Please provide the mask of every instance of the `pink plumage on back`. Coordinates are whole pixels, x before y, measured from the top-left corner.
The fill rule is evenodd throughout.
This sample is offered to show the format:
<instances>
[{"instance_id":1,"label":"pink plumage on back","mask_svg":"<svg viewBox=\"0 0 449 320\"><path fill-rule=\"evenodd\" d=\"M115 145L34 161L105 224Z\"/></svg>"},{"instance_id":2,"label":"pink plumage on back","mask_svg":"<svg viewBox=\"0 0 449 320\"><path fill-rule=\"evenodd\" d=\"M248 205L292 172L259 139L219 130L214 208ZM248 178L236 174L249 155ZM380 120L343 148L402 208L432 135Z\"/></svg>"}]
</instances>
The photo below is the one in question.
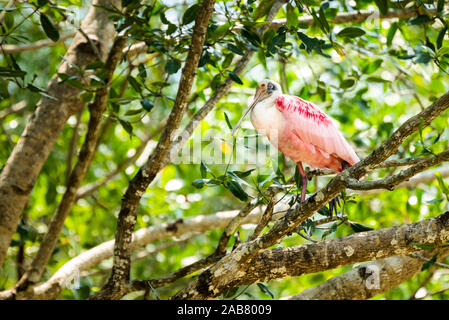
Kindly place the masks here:
<instances>
[{"instance_id":1,"label":"pink plumage on back","mask_svg":"<svg viewBox=\"0 0 449 320\"><path fill-rule=\"evenodd\" d=\"M328 116L313 104L298 97L282 94L281 86L274 81L268 79L261 82L257 88L253 100L232 131L233 136L246 116L251 111L251 121L255 129L267 136L270 142L281 152L296 163L302 180L301 202L305 201L308 180L302 164L303 162L312 167L331 169L339 173L347 167L359 162L359 158ZM330 211L337 210L338 196L329 203Z\"/></svg>"},{"instance_id":2,"label":"pink plumage on back","mask_svg":"<svg viewBox=\"0 0 449 320\"><path fill-rule=\"evenodd\" d=\"M285 153L288 157L297 162L304 162L314 167L323 168L328 168L338 172L342 171L342 162L345 161L351 166L358 162L359 158L328 116L313 104L298 97L284 94L280 94L275 101L278 109L282 114L285 119L287 124L282 133L283 138L280 139L278 146L281 152Z\"/></svg>"}]
</instances>

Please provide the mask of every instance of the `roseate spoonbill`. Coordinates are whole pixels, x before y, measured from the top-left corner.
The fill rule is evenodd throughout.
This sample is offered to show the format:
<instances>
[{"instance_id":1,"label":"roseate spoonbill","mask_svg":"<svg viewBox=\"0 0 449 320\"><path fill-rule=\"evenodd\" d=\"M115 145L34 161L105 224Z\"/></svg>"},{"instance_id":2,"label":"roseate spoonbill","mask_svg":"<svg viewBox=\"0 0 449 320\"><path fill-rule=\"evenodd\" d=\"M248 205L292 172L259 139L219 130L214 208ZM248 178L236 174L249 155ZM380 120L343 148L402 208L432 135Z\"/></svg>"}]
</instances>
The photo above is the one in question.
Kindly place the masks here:
<instances>
[{"instance_id":1,"label":"roseate spoonbill","mask_svg":"<svg viewBox=\"0 0 449 320\"><path fill-rule=\"evenodd\" d=\"M233 136L246 115L250 112L251 121L256 130L265 135L274 146L287 157L296 162L302 181L301 203L305 201L307 182L306 174L302 165L303 162L314 168L328 168L336 172L340 172L360 161L353 149L335 126L332 119L312 103L295 96L283 94L279 84L272 80L264 80L258 86L251 104L232 131ZM335 198L329 205L331 213L336 206L339 198Z\"/></svg>"}]
</instances>

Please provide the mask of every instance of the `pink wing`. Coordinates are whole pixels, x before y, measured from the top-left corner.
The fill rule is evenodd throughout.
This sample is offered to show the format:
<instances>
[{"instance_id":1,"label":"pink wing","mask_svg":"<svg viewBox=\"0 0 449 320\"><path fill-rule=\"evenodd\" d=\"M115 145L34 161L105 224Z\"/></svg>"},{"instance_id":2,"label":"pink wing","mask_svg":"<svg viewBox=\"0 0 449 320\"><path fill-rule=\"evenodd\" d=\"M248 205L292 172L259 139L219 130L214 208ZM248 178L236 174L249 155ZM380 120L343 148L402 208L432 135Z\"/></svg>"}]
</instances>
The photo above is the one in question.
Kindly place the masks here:
<instances>
[{"instance_id":1,"label":"pink wing","mask_svg":"<svg viewBox=\"0 0 449 320\"><path fill-rule=\"evenodd\" d=\"M296 134L300 139L315 146L329 154L337 157L348 162L351 166L360 161L353 149L335 126L330 118L311 103L298 97L282 94L276 100L276 104L279 110L287 121L291 123Z\"/></svg>"}]
</instances>

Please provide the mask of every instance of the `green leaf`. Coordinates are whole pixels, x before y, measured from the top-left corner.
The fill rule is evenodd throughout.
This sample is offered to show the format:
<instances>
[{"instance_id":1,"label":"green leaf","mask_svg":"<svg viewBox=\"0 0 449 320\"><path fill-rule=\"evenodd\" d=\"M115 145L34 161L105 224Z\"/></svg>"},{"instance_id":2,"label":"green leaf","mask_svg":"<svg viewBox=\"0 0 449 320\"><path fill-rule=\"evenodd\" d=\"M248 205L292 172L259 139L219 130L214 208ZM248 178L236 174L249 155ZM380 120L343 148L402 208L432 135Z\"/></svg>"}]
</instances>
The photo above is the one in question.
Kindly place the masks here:
<instances>
[{"instance_id":1,"label":"green leaf","mask_svg":"<svg viewBox=\"0 0 449 320\"><path fill-rule=\"evenodd\" d=\"M141 62L138 66L138 71L139 71L138 75L140 79L142 79L143 82L146 79L147 75L146 68L145 70L145 65L142 63Z\"/></svg>"},{"instance_id":2,"label":"green leaf","mask_svg":"<svg viewBox=\"0 0 449 320\"><path fill-rule=\"evenodd\" d=\"M105 66L104 62L100 61L101 60L97 60L93 62L88 64L85 68L85 70L94 70L102 68L106 67Z\"/></svg>"},{"instance_id":3,"label":"green leaf","mask_svg":"<svg viewBox=\"0 0 449 320\"><path fill-rule=\"evenodd\" d=\"M257 283L258 288L264 293L268 295L273 299L274 299L274 295L272 293L269 289L268 286L262 283Z\"/></svg>"},{"instance_id":4,"label":"green leaf","mask_svg":"<svg viewBox=\"0 0 449 320\"><path fill-rule=\"evenodd\" d=\"M239 55L243 56L244 54L238 47L233 44L229 43L228 42L227 47L228 49L233 52Z\"/></svg>"},{"instance_id":5,"label":"green leaf","mask_svg":"<svg viewBox=\"0 0 449 320\"><path fill-rule=\"evenodd\" d=\"M299 20L294 8L290 2L288 2L287 5L287 24L288 28L293 29L297 28L299 24Z\"/></svg>"},{"instance_id":6,"label":"green leaf","mask_svg":"<svg viewBox=\"0 0 449 320\"><path fill-rule=\"evenodd\" d=\"M298 190L300 190L302 185L302 181L301 176L299 170L297 166L295 166L295 170L294 179Z\"/></svg>"},{"instance_id":7,"label":"green leaf","mask_svg":"<svg viewBox=\"0 0 449 320\"><path fill-rule=\"evenodd\" d=\"M43 7L45 5L50 1L48 0L38 0L37 2L39 7Z\"/></svg>"},{"instance_id":8,"label":"green leaf","mask_svg":"<svg viewBox=\"0 0 449 320\"><path fill-rule=\"evenodd\" d=\"M392 42L393 39L395 34L398 29L398 24L399 23L395 22L393 23L392 23L388 31L387 36L387 45L390 46L391 46Z\"/></svg>"},{"instance_id":9,"label":"green leaf","mask_svg":"<svg viewBox=\"0 0 449 320\"><path fill-rule=\"evenodd\" d=\"M17 228L17 231L23 240L26 240L34 242L36 239L38 234L37 231L30 226L20 223Z\"/></svg>"},{"instance_id":10,"label":"green leaf","mask_svg":"<svg viewBox=\"0 0 449 320\"><path fill-rule=\"evenodd\" d=\"M235 196L242 201L248 201L248 195L243 189L239 183L233 180L230 180L226 182L226 185L228 188L232 193Z\"/></svg>"},{"instance_id":11,"label":"green leaf","mask_svg":"<svg viewBox=\"0 0 449 320\"><path fill-rule=\"evenodd\" d=\"M130 122L120 119L119 118L119 122L123 128L130 136L130 138L132 138L133 132L133 128Z\"/></svg>"},{"instance_id":12,"label":"green leaf","mask_svg":"<svg viewBox=\"0 0 449 320\"><path fill-rule=\"evenodd\" d=\"M174 33L178 28L177 26L171 23L168 26L166 33L168 35L170 35Z\"/></svg>"},{"instance_id":13,"label":"green leaf","mask_svg":"<svg viewBox=\"0 0 449 320\"><path fill-rule=\"evenodd\" d=\"M442 46L445 34L447 30L447 27L444 27L439 33L437 38L436 45L437 49L440 49Z\"/></svg>"},{"instance_id":14,"label":"green leaf","mask_svg":"<svg viewBox=\"0 0 449 320\"><path fill-rule=\"evenodd\" d=\"M243 84L242 80L233 72L229 71L226 72L228 73L230 78L235 82L241 85Z\"/></svg>"},{"instance_id":15,"label":"green leaf","mask_svg":"<svg viewBox=\"0 0 449 320\"><path fill-rule=\"evenodd\" d=\"M13 13L9 12L5 12L4 19L4 23L7 29L10 30L13 28L14 24L14 17Z\"/></svg>"},{"instance_id":16,"label":"green leaf","mask_svg":"<svg viewBox=\"0 0 449 320\"><path fill-rule=\"evenodd\" d=\"M382 59L378 59L373 62L370 62L363 68L362 73L365 74L370 74L374 72L380 67L383 62L383 60Z\"/></svg>"},{"instance_id":17,"label":"green leaf","mask_svg":"<svg viewBox=\"0 0 449 320\"><path fill-rule=\"evenodd\" d=\"M251 169L247 171L233 171L231 172L240 178L243 178L248 176L256 169Z\"/></svg>"},{"instance_id":18,"label":"green leaf","mask_svg":"<svg viewBox=\"0 0 449 320\"><path fill-rule=\"evenodd\" d=\"M329 235L335 232L336 232L338 225L337 221L336 223L335 221L330 227L330 228L323 233L321 239L323 240Z\"/></svg>"},{"instance_id":19,"label":"green leaf","mask_svg":"<svg viewBox=\"0 0 449 320\"><path fill-rule=\"evenodd\" d=\"M170 21L166 18L165 13L166 12L161 12L160 15L160 19L163 24L168 25L170 24Z\"/></svg>"},{"instance_id":20,"label":"green leaf","mask_svg":"<svg viewBox=\"0 0 449 320\"><path fill-rule=\"evenodd\" d=\"M349 222L351 229L355 232L362 232L374 230L375 229L370 227L354 222Z\"/></svg>"},{"instance_id":21,"label":"green leaf","mask_svg":"<svg viewBox=\"0 0 449 320\"><path fill-rule=\"evenodd\" d=\"M206 184L205 180L203 179L197 179L193 181L192 184L194 187L199 189L203 188Z\"/></svg>"},{"instance_id":22,"label":"green leaf","mask_svg":"<svg viewBox=\"0 0 449 320\"><path fill-rule=\"evenodd\" d=\"M182 24L185 25L190 23L194 21L198 10L199 6L198 4L194 4L186 10L182 18Z\"/></svg>"},{"instance_id":23,"label":"green leaf","mask_svg":"<svg viewBox=\"0 0 449 320\"><path fill-rule=\"evenodd\" d=\"M429 16L425 15L420 15L410 19L408 22L411 25L420 25L431 21L431 18Z\"/></svg>"},{"instance_id":24,"label":"green leaf","mask_svg":"<svg viewBox=\"0 0 449 320\"><path fill-rule=\"evenodd\" d=\"M438 0L437 7L437 11L438 13L442 12L444 8L445 0Z\"/></svg>"},{"instance_id":25,"label":"green leaf","mask_svg":"<svg viewBox=\"0 0 449 320\"><path fill-rule=\"evenodd\" d=\"M143 98L145 99L141 99L140 102L143 108L148 112L150 112L154 106L153 101L147 98Z\"/></svg>"},{"instance_id":26,"label":"green leaf","mask_svg":"<svg viewBox=\"0 0 449 320\"><path fill-rule=\"evenodd\" d=\"M212 39L210 40L215 40L220 38L227 34L231 26L232 25L228 22L221 25L217 28L214 31L212 35Z\"/></svg>"},{"instance_id":27,"label":"green leaf","mask_svg":"<svg viewBox=\"0 0 449 320\"><path fill-rule=\"evenodd\" d=\"M388 12L388 0L375 0L376 5L378 6L379 10L383 16L384 15Z\"/></svg>"},{"instance_id":28,"label":"green leaf","mask_svg":"<svg viewBox=\"0 0 449 320\"><path fill-rule=\"evenodd\" d=\"M56 42L58 41L60 37L59 32L50 20L45 14L41 13L40 16L40 21L43 29L45 33L52 41Z\"/></svg>"},{"instance_id":29,"label":"green leaf","mask_svg":"<svg viewBox=\"0 0 449 320\"><path fill-rule=\"evenodd\" d=\"M223 297L227 299L232 298L237 292L240 287L235 287L233 288L232 288L228 290L223 293Z\"/></svg>"},{"instance_id":30,"label":"green leaf","mask_svg":"<svg viewBox=\"0 0 449 320\"><path fill-rule=\"evenodd\" d=\"M201 176L203 179L207 177L207 173L210 172L211 174L211 171L204 162L205 161L201 160L200 170Z\"/></svg>"},{"instance_id":31,"label":"green leaf","mask_svg":"<svg viewBox=\"0 0 449 320\"><path fill-rule=\"evenodd\" d=\"M437 253L428 261L423 264L421 271L423 271L427 269L433 265L434 265L436 261L439 254L439 252Z\"/></svg>"},{"instance_id":32,"label":"green leaf","mask_svg":"<svg viewBox=\"0 0 449 320\"><path fill-rule=\"evenodd\" d=\"M241 184L243 184L249 186L250 186L246 181L242 179L231 171L228 171L226 174L230 177L232 178L237 182Z\"/></svg>"},{"instance_id":33,"label":"green leaf","mask_svg":"<svg viewBox=\"0 0 449 320\"><path fill-rule=\"evenodd\" d=\"M0 76L9 77L17 77L24 78L24 77L26 74L26 72L21 70L16 70L4 67L0 67Z\"/></svg>"},{"instance_id":34,"label":"green leaf","mask_svg":"<svg viewBox=\"0 0 449 320\"><path fill-rule=\"evenodd\" d=\"M328 208L329 207L325 207L325 206L323 207L317 211L320 215L328 217L332 216L331 215L331 214Z\"/></svg>"},{"instance_id":35,"label":"green leaf","mask_svg":"<svg viewBox=\"0 0 449 320\"><path fill-rule=\"evenodd\" d=\"M178 60L174 59L172 59L168 61L165 66L165 71L170 74L175 74L180 69L181 65L181 64Z\"/></svg>"},{"instance_id":36,"label":"green leaf","mask_svg":"<svg viewBox=\"0 0 449 320\"><path fill-rule=\"evenodd\" d=\"M125 116L130 116L134 115L139 114L142 112L142 109L131 109L127 111L126 111L124 115Z\"/></svg>"},{"instance_id":37,"label":"green leaf","mask_svg":"<svg viewBox=\"0 0 449 320\"><path fill-rule=\"evenodd\" d=\"M449 189L444 182L440 172L435 172L435 177L436 175L439 186L443 193L444 193L449 196Z\"/></svg>"},{"instance_id":38,"label":"green leaf","mask_svg":"<svg viewBox=\"0 0 449 320\"><path fill-rule=\"evenodd\" d=\"M136 92L141 93L142 89L141 84L133 77L128 75L127 80L132 87L133 87Z\"/></svg>"},{"instance_id":39,"label":"green leaf","mask_svg":"<svg viewBox=\"0 0 449 320\"><path fill-rule=\"evenodd\" d=\"M234 56L233 54L227 54L225 57L225 58L222 64L222 68L224 69L228 68L231 64L233 60Z\"/></svg>"},{"instance_id":40,"label":"green leaf","mask_svg":"<svg viewBox=\"0 0 449 320\"><path fill-rule=\"evenodd\" d=\"M229 129L232 130L233 128L227 114L225 113L227 112L223 112L224 114L225 120Z\"/></svg>"},{"instance_id":41,"label":"green leaf","mask_svg":"<svg viewBox=\"0 0 449 320\"><path fill-rule=\"evenodd\" d=\"M345 89L350 88L355 84L355 80L353 79L346 79L342 81L340 85L340 88Z\"/></svg>"},{"instance_id":42,"label":"green leaf","mask_svg":"<svg viewBox=\"0 0 449 320\"><path fill-rule=\"evenodd\" d=\"M328 23L325 15L324 12L323 6L320 6L319 13L319 18L324 29L326 33L329 33L330 29L330 27Z\"/></svg>"},{"instance_id":43,"label":"green leaf","mask_svg":"<svg viewBox=\"0 0 449 320\"><path fill-rule=\"evenodd\" d=\"M354 38L359 37L365 34L366 32L362 29L358 27L349 27L345 28L336 34L338 35L337 36L350 38Z\"/></svg>"},{"instance_id":44,"label":"green leaf","mask_svg":"<svg viewBox=\"0 0 449 320\"><path fill-rule=\"evenodd\" d=\"M435 245L429 244L425 244L412 242L411 244L414 246L415 246L423 250L433 250L437 247Z\"/></svg>"}]
</instances>

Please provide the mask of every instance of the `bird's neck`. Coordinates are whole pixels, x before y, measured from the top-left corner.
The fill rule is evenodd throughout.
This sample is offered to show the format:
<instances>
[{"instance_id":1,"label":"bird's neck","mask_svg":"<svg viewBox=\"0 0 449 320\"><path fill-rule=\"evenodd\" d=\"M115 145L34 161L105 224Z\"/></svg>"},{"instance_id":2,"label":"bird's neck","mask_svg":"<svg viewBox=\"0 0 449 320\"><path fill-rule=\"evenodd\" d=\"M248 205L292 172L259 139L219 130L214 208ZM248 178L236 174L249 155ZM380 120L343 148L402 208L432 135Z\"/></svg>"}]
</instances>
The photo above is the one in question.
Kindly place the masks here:
<instances>
[{"instance_id":1,"label":"bird's neck","mask_svg":"<svg viewBox=\"0 0 449 320\"><path fill-rule=\"evenodd\" d=\"M276 105L276 100L280 94L281 93L273 93L267 98L259 102L259 103L254 107L259 109L264 108L268 108L275 107Z\"/></svg>"}]
</instances>

